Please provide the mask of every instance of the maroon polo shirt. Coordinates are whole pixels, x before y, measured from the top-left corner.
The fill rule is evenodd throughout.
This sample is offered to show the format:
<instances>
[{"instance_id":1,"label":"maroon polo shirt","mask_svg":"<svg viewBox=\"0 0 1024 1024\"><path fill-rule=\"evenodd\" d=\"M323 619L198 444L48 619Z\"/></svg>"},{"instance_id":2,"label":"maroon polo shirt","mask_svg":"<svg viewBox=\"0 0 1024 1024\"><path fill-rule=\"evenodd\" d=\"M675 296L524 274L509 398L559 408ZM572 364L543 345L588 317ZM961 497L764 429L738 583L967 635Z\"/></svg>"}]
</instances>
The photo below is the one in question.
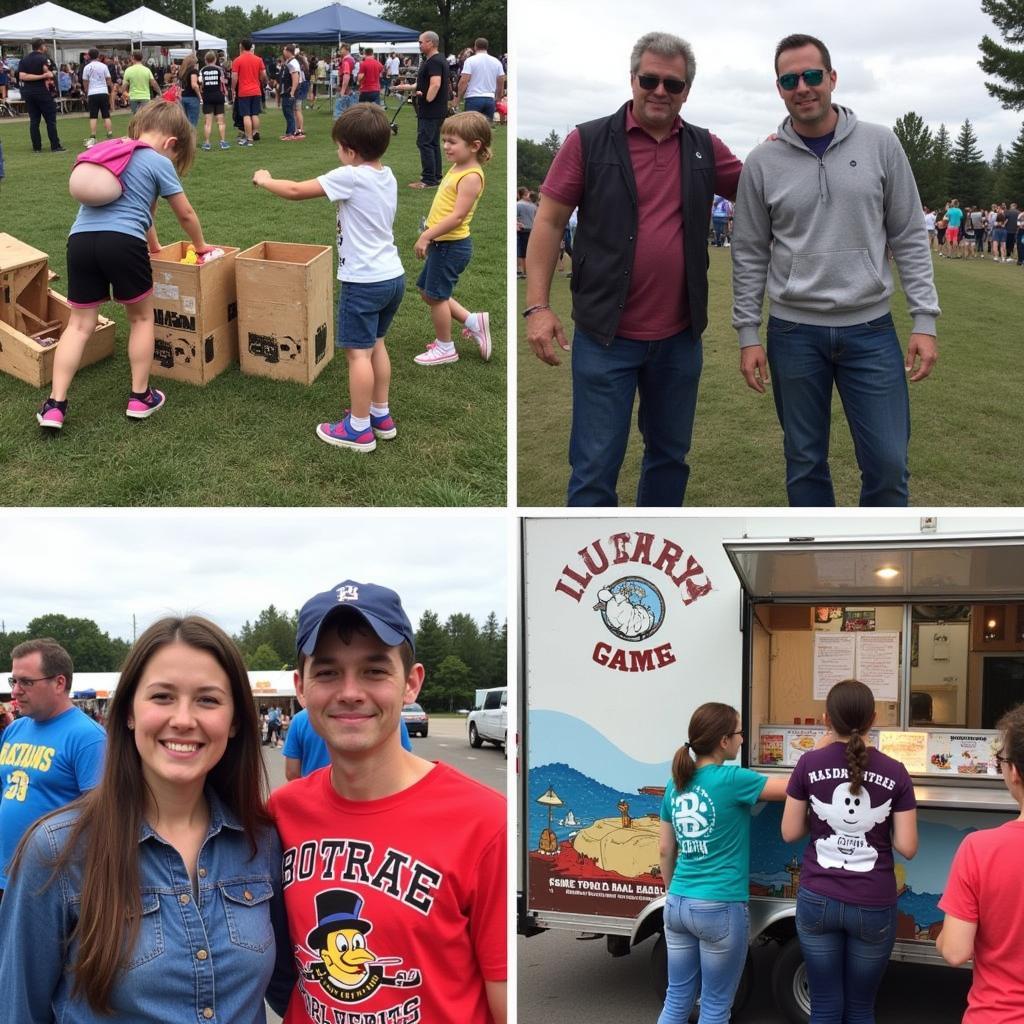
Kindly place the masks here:
<instances>
[{"instance_id":1,"label":"maroon polo shirt","mask_svg":"<svg viewBox=\"0 0 1024 1024\"><path fill-rule=\"evenodd\" d=\"M643 341L659 340L679 333L691 324L686 289L679 284L685 281L684 239L679 134L683 122L677 115L670 134L659 143L634 120L631 102L626 111L627 140L639 201L639 223L630 287L617 332L618 336ZM540 191L554 200L573 208L583 199L585 181L582 148L578 132L574 129L559 149ZM734 200L742 163L715 135L711 134L716 167L716 194Z\"/></svg>"}]
</instances>

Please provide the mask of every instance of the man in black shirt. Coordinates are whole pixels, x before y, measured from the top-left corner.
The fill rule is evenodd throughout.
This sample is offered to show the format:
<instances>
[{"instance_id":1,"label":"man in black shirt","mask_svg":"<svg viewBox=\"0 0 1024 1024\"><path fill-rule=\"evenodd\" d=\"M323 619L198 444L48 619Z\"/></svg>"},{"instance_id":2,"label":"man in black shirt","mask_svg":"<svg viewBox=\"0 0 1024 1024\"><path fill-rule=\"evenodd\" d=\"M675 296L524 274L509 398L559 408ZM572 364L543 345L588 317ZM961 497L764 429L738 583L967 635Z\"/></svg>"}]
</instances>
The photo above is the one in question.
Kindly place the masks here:
<instances>
[{"instance_id":1,"label":"man in black shirt","mask_svg":"<svg viewBox=\"0 0 1024 1024\"><path fill-rule=\"evenodd\" d=\"M425 31L419 38L421 61L416 83L396 87L398 91L415 90L417 117L417 146L420 152L422 172L420 181L410 183L410 187L419 189L436 187L442 179L442 166L440 140L440 130L448 109L448 67L438 51L439 37L434 31Z\"/></svg>"},{"instance_id":2,"label":"man in black shirt","mask_svg":"<svg viewBox=\"0 0 1024 1024\"><path fill-rule=\"evenodd\" d=\"M65 151L56 132L56 107L47 87L48 82L54 78L53 72L49 69L46 54L46 42L39 37L32 40L32 52L21 60L18 71L21 82L21 95L25 101L30 120L29 127L32 146L35 152L42 152L42 142L39 126L40 118L45 119L51 150L57 152Z\"/></svg>"}]
</instances>

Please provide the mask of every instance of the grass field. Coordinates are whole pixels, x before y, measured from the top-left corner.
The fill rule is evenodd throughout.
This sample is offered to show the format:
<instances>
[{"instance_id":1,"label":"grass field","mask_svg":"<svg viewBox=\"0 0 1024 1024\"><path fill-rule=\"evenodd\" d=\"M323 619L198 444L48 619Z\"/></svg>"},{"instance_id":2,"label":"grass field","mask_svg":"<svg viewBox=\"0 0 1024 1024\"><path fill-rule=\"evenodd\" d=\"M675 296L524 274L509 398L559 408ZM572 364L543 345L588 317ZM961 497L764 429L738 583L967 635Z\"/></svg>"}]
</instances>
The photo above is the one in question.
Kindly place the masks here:
<instances>
[{"instance_id":1,"label":"grass field","mask_svg":"<svg viewBox=\"0 0 1024 1024\"><path fill-rule=\"evenodd\" d=\"M942 315L938 323L939 361L930 378L910 385L912 424L910 452L911 503L920 506L1002 506L1024 504L1024 469L1019 448L1024 429L1020 360L1024 336L1016 311L1024 307L1024 273L1018 267L985 261L951 261L935 258L935 273ZM777 506L786 504L781 433L770 394L760 395L748 389L739 372L738 344L731 323L731 251L711 248L709 325L704 337L704 363L691 454L687 506ZM523 340L518 350L518 504L530 506L564 505L569 472L567 450L571 403L570 354L555 368L539 362ZM857 505L860 481L847 423L838 397L834 398L830 462L838 505ZM622 505L634 504L642 447L635 425L619 480L618 492ZM555 276L551 303L571 334L569 278ZM896 326L905 347L910 325L901 292L892 299ZM524 282L519 282L519 309L524 299Z\"/></svg>"},{"instance_id":2,"label":"grass field","mask_svg":"<svg viewBox=\"0 0 1024 1024\"><path fill-rule=\"evenodd\" d=\"M383 505L436 506L504 505L506 483L506 142L503 128L495 132L495 157L487 168L488 184L473 221L474 255L455 292L469 309L490 311L495 354L485 365L474 344L459 344L460 362L436 368L418 368L411 360L433 336L428 311L414 289L421 265L411 250L435 192L406 188L420 173L413 112L407 104L398 117L399 131L384 158L399 182L399 209L394 233L407 275L406 297L387 337L393 366L391 405L400 433L367 455L327 446L314 437L317 422L339 419L347 405L345 359L340 352L311 387L243 376L235 365L204 388L153 378L168 395L167 408L149 420L135 423L123 415L130 381L126 353L127 328L120 305L108 304L101 311L118 322L115 357L80 371L72 386L67 424L59 436L42 436L33 416L45 393L0 373L0 503L18 505L169 505L288 506ZM334 208L326 199L291 203L251 186L252 170L266 166L275 177L309 179L337 165L329 105L322 101L320 111L306 111L306 142L280 142L284 116L272 106L263 113L263 141L253 149L238 148L229 125L230 152L218 151L215 126L213 152L200 152L183 183L209 242L245 248L265 239L331 245L335 242ZM0 229L46 252L61 278L53 286L64 294L66 237L77 210L66 189L69 169L87 134L87 120L72 116L57 119L66 154L42 154L32 154L26 118L0 122L7 176L0 186ZM163 245L185 237L166 203L161 203L156 226ZM115 134L125 134L127 114L114 118Z\"/></svg>"}]
</instances>

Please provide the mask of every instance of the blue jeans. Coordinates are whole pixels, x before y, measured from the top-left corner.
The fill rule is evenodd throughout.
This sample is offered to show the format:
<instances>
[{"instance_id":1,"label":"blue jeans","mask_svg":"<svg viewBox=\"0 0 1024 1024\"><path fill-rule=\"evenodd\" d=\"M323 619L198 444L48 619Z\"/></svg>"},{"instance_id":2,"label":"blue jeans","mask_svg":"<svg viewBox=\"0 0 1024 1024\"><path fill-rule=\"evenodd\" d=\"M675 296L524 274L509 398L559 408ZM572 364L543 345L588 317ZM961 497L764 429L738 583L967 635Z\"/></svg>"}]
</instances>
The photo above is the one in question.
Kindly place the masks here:
<instances>
[{"instance_id":1,"label":"blue jeans","mask_svg":"<svg viewBox=\"0 0 1024 1024\"><path fill-rule=\"evenodd\" d=\"M478 96L480 97L465 98L465 110L478 112L485 116L489 122L493 120L496 102L493 97Z\"/></svg>"},{"instance_id":2,"label":"blue jeans","mask_svg":"<svg viewBox=\"0 0 1024 1024\"><path fill-rule=\"evenodd\" d=\"M811 1000L811 1024L874 1024L874 1001L896 939L897 907L867 907L843 903L802 888L798 891L796 917L797 932L805 961Z\"/></svg>"},{"instance_id":3,"label":"blue jeans","mask_svg":"<svg viewBox=\"0 0 1024 1024\"><path fill-rule=\"evenodd\" d=\"M333 115L336 119L343 111L356 104L358 97L354 92L349 94L336 96L335 101Z\"/></svg>"},{"instance_id":4,"label":"blue jeans","mask_svg":"<svg viewBox=\"0 0 1024 1024\"><path fill-rule=\"evenodd\" d=\"M852 434L862 484L860 506L908 506L908 450L910 434L910 410L904 359L891 315L886 315L858 325L833 328L801 324L770 317L767 332L767 353L777 414L783 430L787 493L791 506L834 506L835 498L828 463L831 407L833 382L838 390Z\"/></svg>"},{"instance_id":5,"label":"blue jeans","mask_svg":"<svg viewBox=\"0 0 1024 1024\"><path fill-rule=\"evenodd\" d=\"M749 912L747 902L708 901L692 899L668 893L664 910L665 937L668 955L668 987L664 1007L657 1024L685 1024L695 1001L699 982L701 999L700 1024L726 1024L745 963L749 939Z\"/></svg>"},{"instance_id":6,"label":"blue jeans","mask_svg":"<svg viewBox=\"0 0 1024 1024\"><path fill-rule=\"evenodd\" d=\"M724 217L713 217L712 220L713 231L714 231L715 246L722 247L728 218Z\"/></svg>"},{"instance_id":7,"label":"blue jeans","mask_svg":"<svg viewBox=\"0 0 1024 1024\"><path fill-rule=\"evenodd\" d=\"M677 335L658 341L640 341L616 337L608 347L576 328L572 348L572 422L568 457L572 468L567 499L568 506L617 506L616 482L626 452L635 395L639 392L638 426L645 442L636 506L681 506L690 472L685 459L690 447L702 360L702 343L689 328Z\"/></svg>"},{"instance_id":8,"label":"blue jeans","mask_svg":"<svg viewBox=\"0 0 1024 1024\"><path fill-rule=\"evenodd\" d=\"M294 135L296 128L294 113L295 98L289 95L283 95L281 98L281 108L286 122L285 135Z\"/></svg>"},{"instance_id":9,"label":"blue jeans","mask_svg":"<svg viewBox=\"0 0 1024 1024\"><path fill-rule=\"evenodd\" d=\"M194 128L198 125L200 110L200 102L198 98L194 96L181 96L181 102L188 120Z\"/></svg>"}]
</instances>

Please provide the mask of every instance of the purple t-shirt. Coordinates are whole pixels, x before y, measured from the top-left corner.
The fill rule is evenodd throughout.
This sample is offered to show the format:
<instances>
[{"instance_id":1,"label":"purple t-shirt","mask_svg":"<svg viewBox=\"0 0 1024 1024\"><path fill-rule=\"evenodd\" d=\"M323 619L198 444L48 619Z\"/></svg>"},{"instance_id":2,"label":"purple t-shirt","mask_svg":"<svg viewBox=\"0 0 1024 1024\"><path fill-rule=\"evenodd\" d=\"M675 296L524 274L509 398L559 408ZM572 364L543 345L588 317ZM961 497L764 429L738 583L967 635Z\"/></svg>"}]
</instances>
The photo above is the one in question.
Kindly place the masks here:
<instances>
[{"instance_id":1,"label":"purple t-shirt","mask_svg":"<svg viewBox=\"0 0 1024 1024\"><path fill-rule=\"evenodd\" d=\"M787 795L809 803L810 838L803 855L800 885L815 893L847 903L868 906L892 906L897 898L891 837L892 813L916 808L913 784L904 765L874 748L868 747L868 765L859 794L850 794L845 744L837 743L809 752L800 757L787 788Z\"/></svg>"}]
</instances>

